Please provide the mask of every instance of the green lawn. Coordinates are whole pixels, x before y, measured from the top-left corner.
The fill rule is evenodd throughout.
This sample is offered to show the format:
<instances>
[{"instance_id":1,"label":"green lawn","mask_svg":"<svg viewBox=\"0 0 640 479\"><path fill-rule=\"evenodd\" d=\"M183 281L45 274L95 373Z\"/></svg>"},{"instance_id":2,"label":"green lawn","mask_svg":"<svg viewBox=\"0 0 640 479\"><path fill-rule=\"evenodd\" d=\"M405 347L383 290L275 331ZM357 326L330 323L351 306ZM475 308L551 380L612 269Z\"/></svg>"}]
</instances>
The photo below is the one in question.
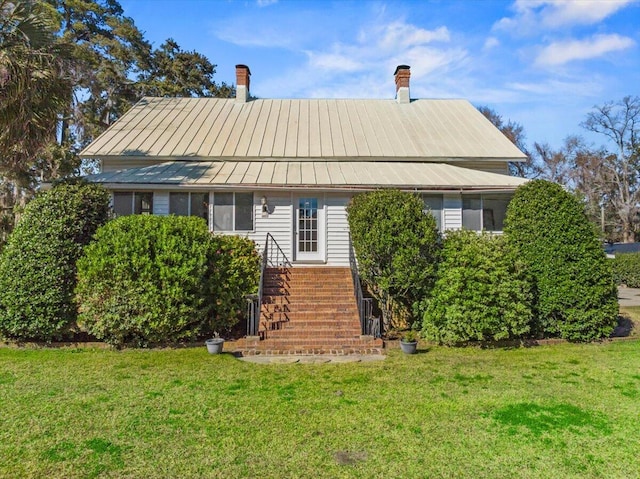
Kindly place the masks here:
<instances>
[{"instance_id":1,"label":"green lawn","mask_svg":"<svg viewBox=\"0 0 640 479\"><path fill-rule=\"evenodd\" d=\"M171 350L30 350L0 349L0 477L188 477L393 478L406 477L541 478L640 477L640 340L588 345L566 344L528 348L487 350L434 348L409 357L393 349L385 361L370 363L303 365L259 365L242 362L229 355L209 356L204 348Z\"/></svg>"}]
</instances>

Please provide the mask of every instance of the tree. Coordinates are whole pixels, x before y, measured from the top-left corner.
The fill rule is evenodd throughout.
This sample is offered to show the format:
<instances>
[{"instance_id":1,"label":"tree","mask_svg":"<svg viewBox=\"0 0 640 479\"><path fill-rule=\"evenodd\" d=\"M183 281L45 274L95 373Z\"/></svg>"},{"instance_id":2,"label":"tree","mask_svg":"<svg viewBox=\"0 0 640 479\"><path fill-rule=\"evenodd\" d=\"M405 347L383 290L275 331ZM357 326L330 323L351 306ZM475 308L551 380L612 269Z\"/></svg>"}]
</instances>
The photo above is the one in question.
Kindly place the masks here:
<instances>
[{"instance_id":1,"label":"tree","mask_svg":"<svg viewBox=\"0 0 640 479\"><path fill-rule=\"evenodd\" d=\"M117 0L46 0L57 13L60 27L58 34L61 40L74 44L73 56L75 61L73 73L75 88L73 97L68 98L73 107L72 113L63 126L63 136L70 146L81 148L90 142L123 114L144 95L175 96L229 96L234 93L232 88L223 83L219 85L214 82L215 66L206 57L194 51L184 52L175 41L170 38L155 51L131 18L127 17Z\"/></svg>"},{"instance_id":2,"label":"tree","mask_svg":"<svg viewBox=\"0 0 640 479\"><path fill-rule=\"evenodd\" d=\"M385 189L354 196L347 207L348 219L353 245L358 261L358 267L362 279L378 302L382 311L384 325L387 329L392 323L393 317L391 307L393 303L403 306L406 312L411 312L413 304L424 298L433 286L440 245L440 237L433 216L424 210L424 204L421 198L417 195L396 190Z\"/></svg>"},{"instance_id":3,"label":"tree","mask_svg":"<svg viewBox=\"0 0 640 479\"><path fill-rule=\"evenodd\" d=\"M140 98L134 87L136 74L148 67L151 47L131 18L127 17L117 0L45 0L56 13L59 25L58 34L59 40L73 45L74 66L71 72L75 86L73 94L68 97L67 102L73 108L71 116L65 118L62 128L63 142L71 144L78 142L80 147L88 143L125 112Z\"/></svg>"},{"instance_id":4,"label":"tree","mask_svg":"<svg viewBox=\"0 0 640 479\"><path fill-rule=\"evenodd\" d=\"M619 240L619 222L609 198L615 197L614 184L610 169L605 166L609 161L609 154L604 147L597 148L586 143L581 136L571 135L564 139L562 146L558 149L553 149L547 144L534 143L533 155L540 166L540 178L560 184L577 195L583 203L588 218L601 229L603 237L609 240Z\"/></svg>"},{"instance_id":5,"label":"tree","mask_svg":"<svg viewBox=\"0 0 640 479\"><path fill-rule=\"evenodd\" d=\"M620 221L623 242L635 242L635 230L638 223L640 196L640 97L625 96L622 100L615 102L608 102L600 106L594 106L594 111L588 113L587 118L581 125L589 131L604 135L614 145L614 150L604 158L603 166L607 171L607 180L611 182L611 195L608 199Z\"/></svg>"},{"instance_id":6,"label":"tree","mask_svg":"<svg viewBox=\"0 0 640 479\"><path fill-rule=\"evenodd\" d=\"M32 166L39 153L54 139L59 115L68 110L67 100L72 90L71 80L68 75L69 57L69 45L56 41L53 33L54 25L40 4L29 2L12 2L0 0L0 11L4 12L0 19L0 152L0 175L15 180L22 186L29 185Z\"/></svg>"},{"instance_id":7,"label":"tree","mask_svg":"<svg viewBox=\"0 0 640 479\"><path fill-rule=\"evenodd\" d=\"M229 97L235 94L234 88L223 82L219 85L213 81L213 76L216 72L215 67L205 56L195 51L183 51L174 39L170 38L151 54L148 70L141 73L139 82L136 86L140 95L171 97Z\"/></svg>"},{"instance_id":8,"label":"tree","mask_svg":"<svg viewBox=\"0 0 640 479\"><path fill-rule=\"evenodd\" d=\"M584 206L576 196L564 190L560 185L542 180L534 180L518 187L508 207L504 230L509 245L516 256L524 263L534 291L534 311L537 319L534 330L538 334L556 336L571 340L592 340L609 336L617 322L618 305L616 288L613 281L611 264L607 260L594 228L584 213Z\"/></svg>"},{"instance_id":9,"label":"tree","mask_svg":"<svg viewBox=\"0 0 640 479\"><path fill-rule=\"evenodd\" d=\"M199 53L182 51L175 41L169 40L155 51L131 18L126 17L117 0L0 0L0 134L0 244L13 223L13 215L31 198L38 183L78 173L81 165L78 152L124 113L146 93L167 96L228 96L233 94L233 88L223 83L219 85L214 82L215 65Z\"/></svg>"},{"instance_id":10,"label":"tree","mask_svg":"<svg viewBox=\"0 0 640 479\"><path fill-rule=\"evenodd\" d=\"M71 62L69 44L55 40L54 32L56 27L50 12L40 3L32 1L11 2L6 0L0 0L0 91L0 247L13 227L15 206L24 207L26 201L32 194L35 180L42 171L38 169L51 157L50 145L55 142L56 126L60 115L64 115L69 109L68 99L72 90L71 78L68 74Z\"/></svg>"}]
</instances>

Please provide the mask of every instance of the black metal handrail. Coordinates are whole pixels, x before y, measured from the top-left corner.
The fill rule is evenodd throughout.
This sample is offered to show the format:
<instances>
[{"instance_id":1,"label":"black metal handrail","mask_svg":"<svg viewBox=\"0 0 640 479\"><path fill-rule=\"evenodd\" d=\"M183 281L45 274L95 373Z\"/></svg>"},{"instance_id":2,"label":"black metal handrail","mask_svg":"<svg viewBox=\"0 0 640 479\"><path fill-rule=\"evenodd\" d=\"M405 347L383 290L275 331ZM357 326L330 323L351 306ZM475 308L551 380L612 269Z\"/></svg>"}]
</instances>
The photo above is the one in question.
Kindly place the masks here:
<instances>
[{"instance_id":1,"label":"black metal handrail","mask_svg":"<svg viewBox=\"0 0 640 479\"><path fill-rule=\"evenodd\" d=\"M262 260L260 276L257 294L248 295L247 300L248 304L247 309L247 336L257 336L259 328L259 321L263 295L264 275L267 267L291 267L292 265L284 252L270 233L266 233L265 245L262 254Z\"/></svg>"},{"instance_id":2,"label":"black metal handrail","mask_svg":"<svg viewBox=\"0 0 640 479\"><path fill-rule=\"evenodd\" d=\"M349 259L356 300L360 319L361 331L362 335L370 335L377 338L381 336L379 319L372 317L373 305L373 298L364 298L358 271L358 266L350 235L349 238Z\"/></svg>"}]
</instances>

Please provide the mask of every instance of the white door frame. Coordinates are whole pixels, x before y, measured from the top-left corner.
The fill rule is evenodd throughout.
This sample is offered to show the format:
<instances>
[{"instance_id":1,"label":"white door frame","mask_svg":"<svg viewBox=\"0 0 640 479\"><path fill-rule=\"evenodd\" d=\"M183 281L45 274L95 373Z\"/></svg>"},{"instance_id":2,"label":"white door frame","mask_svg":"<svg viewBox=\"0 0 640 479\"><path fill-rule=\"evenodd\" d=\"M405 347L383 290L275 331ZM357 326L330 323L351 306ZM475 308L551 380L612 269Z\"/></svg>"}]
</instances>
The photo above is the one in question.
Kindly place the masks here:
<instances>
[{"instance_id":1,"label":"white door frame","mask_svg":"<svg viewBox=\"0 0 640 479\"><path fill-rule=\"evenodd\" d=\"M299 262L326 262L325 229L325 212L324 195L311 193L306 195L298 195L293 197L293 205L294 209L293 222L294 261Z\"/></svg>"}]
</instances>

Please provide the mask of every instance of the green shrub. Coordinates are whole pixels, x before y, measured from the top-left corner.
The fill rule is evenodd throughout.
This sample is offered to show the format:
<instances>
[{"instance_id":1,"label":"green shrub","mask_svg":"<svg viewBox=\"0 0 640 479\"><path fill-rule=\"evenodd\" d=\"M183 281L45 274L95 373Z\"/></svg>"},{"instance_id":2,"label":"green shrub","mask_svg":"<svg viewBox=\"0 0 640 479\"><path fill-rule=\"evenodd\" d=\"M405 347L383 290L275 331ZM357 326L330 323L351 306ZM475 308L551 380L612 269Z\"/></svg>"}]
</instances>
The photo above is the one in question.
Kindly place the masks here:
<instances>
[{"instance_id":1,"label":"green shrub","mask_svg":"<svg viewBox=\"0 0 640 479\"><path fill-rule=\"evenodd\" d=\"M358 261L360 275L369 290L378 302L382 311L385 329L392 323L391 304L395 302L402 305L406 311L411 311L413 304L425 296L433 285L440 243L440 237L433 217L424 211L424 204L419 195L386 189L358 195L353 198L347 207L348 219L353 245Z\"/></svg>"},{"instance_id":2,"label":"green shrub","mask_svg":"<svg viewBox=\"0 0 640 479\"><path fill-rule=\"evenodd\" d=\"M438 278L427 303L423 319L423 331L426 337L437 342L451 345L472 340L501 340L521 337L530 331L529 324L532 318L530 287L524 276L523 265L508 253L504 238L477 234L471 231L448 232L444 242L443 259L438 270Z\"/></svg>"},{"instance_id":3,"label":"green shrub","mask_svg":"<svg viewBox=\"0 0 640 479\"><path fill-rule=\"evenodd\" d=\"M246 295L257 291L259 281L261 261L254 242L246 238L238 236L214 235L211 239L215 257L215 267L210 279L213 283L213 297L215 301L213 308L215 321L210 324L211 328L203 331L208 334L225 330L233 326L239 317L246 312Z\"/></svg>"},{"instance_id":4,"label":"green shrub","mask_svg":"<svg viewBox=\"0 0 640 479\"><path fill-rule=\"evenodd\" d=\"M565 191L559 185L537 179L519 187L508 207L504 230L510 244L519 258L525 262L534 290L534 309L537 333L581 341L592 340L610 335L617 322L617 293L612 277L612 268L605 255L594 227L587 219L583 206L575 196Z\"/></svg>"},{"instance_id":5,"label":"green shrub","mask_svg":"<svg viewBox=\"0 0 640 479\"><path fill-rule=\"evenodd\" d=\"M252 241L235 237L211 236L203 220L197 217L132 215L118 218L108 223L97 232L95 241L87 248L85 256L78 262L78 280L77 295L80 308L79 324L97 337L115 345L131 344L136 345L185 340L231 327L236 322L244 295L253 291L257 282L259 259Z\"/></svg>"},{"instance_id":6,"label":"green shrub","mask_svg":"<svg viewBox=\"0 0 640 479\"><path fill-rule=\"evenodd\" d=\"M617 285L624 285L633 288L640 288L640 253L618 253L613 260L611 260L613 269L614 281Z\"/></svg>"},{"instance_id":7,"label":"green shrub","mask_svg":"<svg viewBox=\"0 0 640 479\"><path fill-rule=\"evenodd\" d=\"M21 340L50 340L63 338L73 329L76 318L76 305L74 299L74 290L76 283L76 262L98 227L108 220L109 193L100 186L81 183L73 184L61 184L41 194L29 203L9 239L0 258L0 334L6 337Z\"/></svg>"}]
</instances>

